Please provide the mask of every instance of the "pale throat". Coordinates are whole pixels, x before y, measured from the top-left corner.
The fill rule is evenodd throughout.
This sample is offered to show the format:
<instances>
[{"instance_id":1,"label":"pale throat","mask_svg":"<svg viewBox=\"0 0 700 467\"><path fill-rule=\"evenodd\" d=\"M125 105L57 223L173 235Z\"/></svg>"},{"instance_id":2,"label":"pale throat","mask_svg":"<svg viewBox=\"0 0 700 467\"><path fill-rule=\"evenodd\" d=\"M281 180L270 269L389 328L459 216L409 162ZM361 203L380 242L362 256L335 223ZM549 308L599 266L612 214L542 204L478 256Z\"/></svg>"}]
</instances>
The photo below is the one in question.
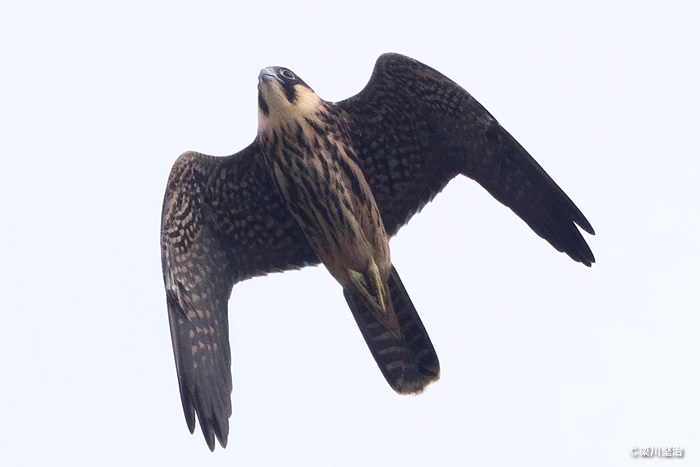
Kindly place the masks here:
<instances>
[{"instance_id":1,"label":"pale throat","mask_svg":"<svg viewBox=\"0 0 700 467\"><path fill-rule=\"evenodd\" d=\"M296 98L291 104L282 93L280 89L274 88L272 89L268 88L262 93L268 106L269 112L266 116L258 106L258 133L263 134L268 134L274 131L279 132L298 128L299 125L306 127L308 126L307 119L314 121L318 121L320 112L322 111L324 104L323 100L314 91L302 86L296 86Z\"/></svg>"}]
</instances>

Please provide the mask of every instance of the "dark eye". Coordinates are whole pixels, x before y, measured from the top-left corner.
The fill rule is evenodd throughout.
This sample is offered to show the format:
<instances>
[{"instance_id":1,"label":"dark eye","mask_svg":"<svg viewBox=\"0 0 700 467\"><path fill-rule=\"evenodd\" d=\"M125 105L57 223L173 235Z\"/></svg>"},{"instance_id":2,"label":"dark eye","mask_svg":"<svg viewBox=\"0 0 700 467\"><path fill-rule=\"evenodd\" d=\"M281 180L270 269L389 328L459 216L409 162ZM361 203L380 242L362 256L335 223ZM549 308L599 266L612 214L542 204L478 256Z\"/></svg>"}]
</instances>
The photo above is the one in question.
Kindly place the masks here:
<instances>
[{"instance_id":1,"label":"dark eye","mask_svg":"<svg viewBox=\"0 0 700 467\"><path fill-rule=\"evenodd\" d=\"M296 75L291 71L283 68L283 69L280 70L280 75L284 78L291 80L292 80L296 79Z\"/></svg>"}]
</instances>

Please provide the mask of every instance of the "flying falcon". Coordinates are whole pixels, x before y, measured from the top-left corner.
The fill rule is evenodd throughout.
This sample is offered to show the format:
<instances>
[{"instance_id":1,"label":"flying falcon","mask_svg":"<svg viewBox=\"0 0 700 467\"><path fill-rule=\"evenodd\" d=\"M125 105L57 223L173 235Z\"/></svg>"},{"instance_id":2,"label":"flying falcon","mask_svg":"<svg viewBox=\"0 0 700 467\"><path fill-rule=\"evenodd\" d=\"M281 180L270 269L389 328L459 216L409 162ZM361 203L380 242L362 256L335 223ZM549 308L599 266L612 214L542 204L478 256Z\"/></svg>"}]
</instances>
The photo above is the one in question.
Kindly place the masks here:
<instances>
[{"instance_id":1,"label":"flying falcon","mask_svg":"<svg viewBox=\"0 0 700 467\"><path fill-rule=\"evenodd\" d=\"M213 157L188 151L180 156L170 173L163 206L161 240L162 262L170 327L182 402L189 431L194 432L196 415L210 450L215 450L215 436L225 448L229 430L232 385L227 305L234 284L253 277L322 263L342 286L346 301L377 364L390 386L399 394L418 393L439 377L439 361L428 335L390 259L389 239L445 187L450 180L460 174L475 180L555 248L589 267L595 258L576 225L592 235L595 231L577 207L527 152L469 93L439 72L409 57L386 53L378 59L369 82L358 95L336 103L324 102L303 80L286 67L263 68L258 79L258 135L248 147L229 157Z\"/></svg>"}]
</instances>

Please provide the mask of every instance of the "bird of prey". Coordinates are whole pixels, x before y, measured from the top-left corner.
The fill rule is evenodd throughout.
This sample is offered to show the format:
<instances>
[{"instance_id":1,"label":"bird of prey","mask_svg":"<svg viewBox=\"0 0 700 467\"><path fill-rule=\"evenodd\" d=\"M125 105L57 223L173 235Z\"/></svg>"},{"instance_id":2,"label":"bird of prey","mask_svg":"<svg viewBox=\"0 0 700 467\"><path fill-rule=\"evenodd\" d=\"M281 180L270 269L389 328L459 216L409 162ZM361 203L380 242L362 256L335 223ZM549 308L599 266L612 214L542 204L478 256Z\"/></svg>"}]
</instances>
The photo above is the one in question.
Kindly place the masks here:
<instances>
[{"instance_id":1,"label":"bird of prey","mask_svg":"<svg viewBox=\"0 0 700 467\"><path fill-rule=\"evenodd\" d=\"M196 416L210 450L215 449L215 436L224 448L228 438L232 385L227 305L234 284L249 278L322 263L343 288L345 299L373 356L390 386L398 393L419 393L439 376L439 362L432 343L390 259L389 239L460 173L476 181L555 248L589 267L595 259L577 226L591 234L595 232L580 210L527 152L467 91L434 69L400 54L384 54L378 59L369 82L359 94L337 103L323 101L302 79L286 67L263 68L258 79L258 132L254 142L240 152L226 157L214 157L192 152L182 153L171 170L164 199L161 238L162 262L170 327L181 398L189 431L194 432Z\"/></svg>"}]
</instances>

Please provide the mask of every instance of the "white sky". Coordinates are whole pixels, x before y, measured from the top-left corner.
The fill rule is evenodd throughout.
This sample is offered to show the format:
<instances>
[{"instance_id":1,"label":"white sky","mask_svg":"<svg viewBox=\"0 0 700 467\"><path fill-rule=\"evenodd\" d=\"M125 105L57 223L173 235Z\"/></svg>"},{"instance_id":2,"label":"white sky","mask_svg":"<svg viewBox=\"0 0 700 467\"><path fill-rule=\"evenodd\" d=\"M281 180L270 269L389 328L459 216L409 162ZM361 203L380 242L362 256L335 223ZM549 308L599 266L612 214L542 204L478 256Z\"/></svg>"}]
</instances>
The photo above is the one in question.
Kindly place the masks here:
<instances>
[{"instance_id":1,"label":"white sky","mask_svg":"<svg viewBox=\"0 0 700 467\"><path fill-rule=\"evenodd\" d=\"M700 260L699 116L700 8L696 2L577 2L372 2L112 2L8 2L0 15L0 148L2 158L2 280L0 465L451 466L470 465L617 466L640 462L628 453L635 446L680 446L686 448L685 466L700 459L698 264ZM180 404L168 328L158 242L162 198L170 166L185 149L225 156L241 149L256 136L257 71L267 65L288 65L328 101L356 94L365 85L380 52L402 52L440 70L469 90L532 154L575 201L599 233L587 238L599 262L589 269L558 253L474 182L457 179L392 241L392 257L441 357L442 379L417 398L395 395L377 369L336 284L322 267L259 278L235 286L230 304L234 389L229 449L209 452L199 430L189 435Z\"/></svg>"}]
</instances>

